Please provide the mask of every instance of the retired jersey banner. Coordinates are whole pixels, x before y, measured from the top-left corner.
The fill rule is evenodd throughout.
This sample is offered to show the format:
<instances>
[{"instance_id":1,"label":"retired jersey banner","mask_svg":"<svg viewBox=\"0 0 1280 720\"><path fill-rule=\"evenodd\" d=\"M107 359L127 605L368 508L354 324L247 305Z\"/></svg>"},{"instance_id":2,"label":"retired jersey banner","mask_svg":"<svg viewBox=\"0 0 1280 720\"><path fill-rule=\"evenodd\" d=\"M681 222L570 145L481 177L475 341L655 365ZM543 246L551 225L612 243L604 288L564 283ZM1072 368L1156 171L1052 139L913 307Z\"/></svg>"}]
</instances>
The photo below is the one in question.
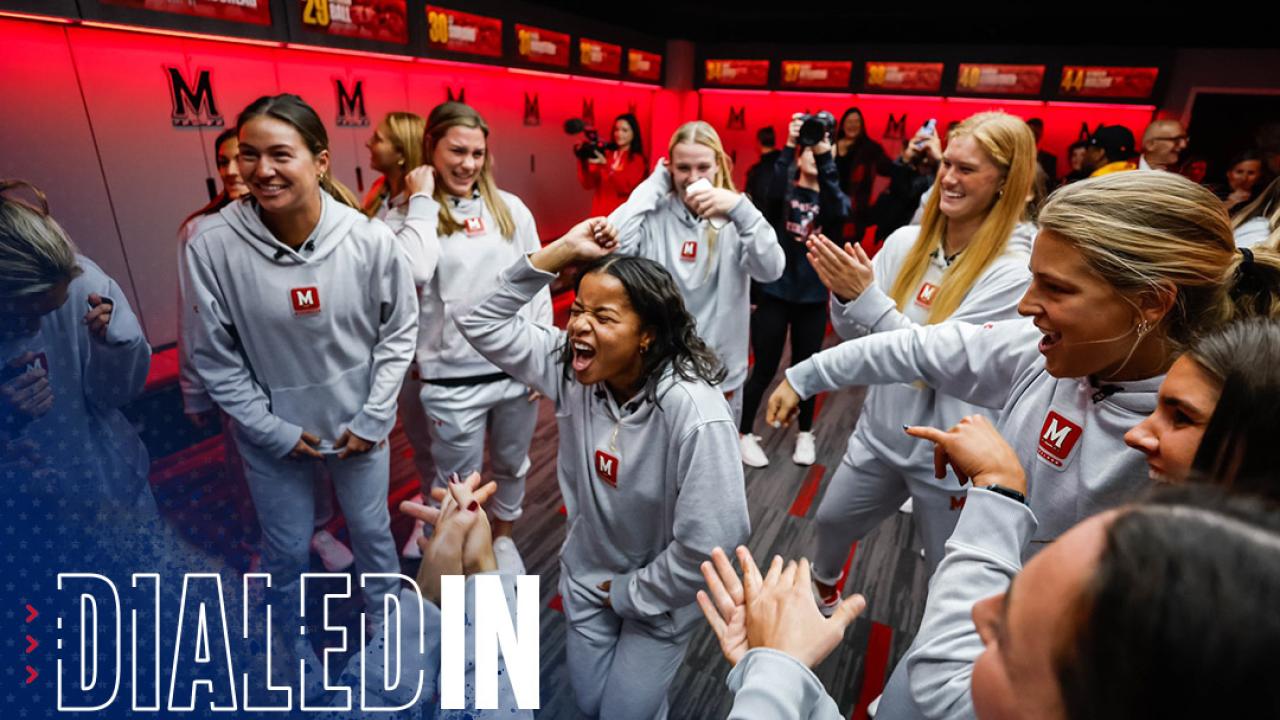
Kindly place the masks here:
<instances>
[{"instance_id":1,"label":"retired jersey banner","mask_svg":"<svg viewBox=\"0 0 1280 720\"><path fill-rule=\"evenodd\" d=\"M321 32L328 35L374 40L404 44L408 43L406 0L299 0L302 8L302 24L307 30Z\"/></svg>"},{"instance_id":2,"label":"retired jersey banner","mask_svg":"<svg viewBox=\"0 0 1280 720\"><path fill-rule=\"evenodd\" d=\"M579 37L579 63L583 69L606 74L617 75L621 74L622 47L618 45Z\"/></svg>"},{"instance_id":3,"label":"retired jersey banner","mask_svg":"<svg viewBox=\"0 0 1280 720\"><path fill-rule=\"evenodd\" d=\"M628 50L628 76L649 81L660 81L661 77L662 61L662 55L632 48Z\"/></svg>"},{"instance_id":4,"label":"retired jersey banner","mask_svg":"<svg viewBox=\"0 0 1280 720\"><path fill-rule=\"evenodd\" d=\"M491 57L501 57L503 53L502 46L502 23L500 19L447 9L436 6L428 5L426 9L428 18L428 45L431 49Z\"/></svg>"},{"instance_id":5,"label":"retired jersey banner","mask_svg":"<svg viewBox=\"0 0 1280 720\"><path fill-rule=\"evenodd\" d=\"M744 87L762 87L768 85L768 79L770 60L707 59L705 63L705 82L709 85L714 85Z\"/></svg>"},{"instance_id":6,"label":"retired jersey banner","mask_svg":"<svg viewBox=\"0 0 1280 720\"><path fill-rule=\"evenodd\" d=\"M531 63L567 68L569 64L570 37L568 34L516 23L517 51L520 58Z\"/></svg>"},{"instance_id":7,"label":"retired jersey banner","mask_svg":"<svg viewBox=\"0 0 1280 720\"><path fill-rule=\"evenodd\" d=\"M958 92L969 94L1002 95L1038 95L1041 91L1046 67L1042 65L1022 65L962 63L959 68L956 88Z\"/></svg>"},{"instance_id":8,"label":"retired jersey banner","mask_svg":"<svg viewBox=\"0 0 1280 720\"><path fill-rule=\"evenodd\" d=\"M1059 95L1077 97L1147 99L1152 96L1159 70L1154 67L1109 67L1087 66L1064 66L1059 86Z\"/></svg>"},{"instance_id":9,"label":"retired jersey banner","mask_svg":"<svg viewBox=\"0 0 1280 720\"><path fill-rule=\"evenodd\" d=\"M809 61L783 60L782 65L782 85L791 88L820 88L843 89L848 88L852 73L852 61Z\"/></svg>"},{"instance_id":10,"label":"retired jersey banner","mask_svg":"<svg viewBox=\"0 0 1280 720\"><path fill-rule=\"evenodd\" d=\"M900 62L866 62L864 81L864 89L869 90L882 90L936 93L940 92L944 63Z\"/></svg>"},{"instance_id":11,"label":"retired jersey banner","mask_svg":"<svg viewBox=\"0 0 1280 720\"><path fill-rule=\"evenodd\" d=\"M223 20L262 25L271 25L270 0L100 0L103 4Z\"/></svg>"}]
</instances>

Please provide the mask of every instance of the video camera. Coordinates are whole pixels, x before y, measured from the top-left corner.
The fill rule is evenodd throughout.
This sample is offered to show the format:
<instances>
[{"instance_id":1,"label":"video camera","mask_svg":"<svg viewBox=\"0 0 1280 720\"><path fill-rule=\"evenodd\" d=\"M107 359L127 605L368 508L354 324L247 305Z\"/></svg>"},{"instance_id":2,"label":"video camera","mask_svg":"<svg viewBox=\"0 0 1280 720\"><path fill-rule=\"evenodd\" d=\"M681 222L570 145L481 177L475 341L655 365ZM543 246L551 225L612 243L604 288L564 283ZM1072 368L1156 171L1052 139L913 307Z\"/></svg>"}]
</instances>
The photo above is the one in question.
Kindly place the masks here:
<instances>
[{"instance_id":1,"label":"video camera","mask_svg":"<svg viewBox=\"0 0 1280 720\"><path fill-rule=\"evenodd\" d=\"M826 110L801 116L802 124L797 136L796 142L798 147L810 147L828 138L835 128L836 122L834 115Z\"/></svg>"},{"instance_id":2,"label":"video camera","mask_svg":"<svg viewBox=\"0 0 1280 720\"><path fill-rule=\"evenodd\" d=\"M605 151L618 149L618 145L612 141L601 143L598 131L592 126L581 119L572 118L564 122L564 131L569 135L583 134L584 141L575 145L574 150L575 156L582 160L590 160L598 154L604 154Z\"/></svg>"}]
</instances>

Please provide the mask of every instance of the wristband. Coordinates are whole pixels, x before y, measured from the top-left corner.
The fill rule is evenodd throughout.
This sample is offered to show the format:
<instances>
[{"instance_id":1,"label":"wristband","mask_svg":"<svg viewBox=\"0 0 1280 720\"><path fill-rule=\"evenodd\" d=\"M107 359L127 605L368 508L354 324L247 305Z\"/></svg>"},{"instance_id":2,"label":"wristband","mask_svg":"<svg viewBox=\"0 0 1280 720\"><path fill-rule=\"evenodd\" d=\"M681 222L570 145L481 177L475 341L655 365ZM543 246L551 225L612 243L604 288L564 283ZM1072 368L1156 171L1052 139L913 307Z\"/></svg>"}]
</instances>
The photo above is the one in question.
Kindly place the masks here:
<instances>
[{"instance_id":1,"label":"wristband","mask_svg":"<svg viewBox=\"0 0 1280 720\"><path fill-rule=\"evenodd\" d=\"M1027 505L1027 500L1024 493L996 484L992 484L984 487L988 490L1016 501L1022 504Z\"/></svg>"}]
</instances>

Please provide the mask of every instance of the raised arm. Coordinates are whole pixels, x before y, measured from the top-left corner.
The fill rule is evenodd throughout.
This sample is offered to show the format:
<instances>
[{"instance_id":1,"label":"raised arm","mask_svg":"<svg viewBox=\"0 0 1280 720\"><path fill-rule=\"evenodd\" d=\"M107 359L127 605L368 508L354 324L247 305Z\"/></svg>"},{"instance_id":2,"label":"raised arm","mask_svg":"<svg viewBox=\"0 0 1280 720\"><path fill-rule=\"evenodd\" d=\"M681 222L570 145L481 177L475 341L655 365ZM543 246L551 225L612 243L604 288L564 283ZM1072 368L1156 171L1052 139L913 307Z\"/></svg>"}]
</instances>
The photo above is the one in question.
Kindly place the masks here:
<instances>
[{"instance_id":1,"label":"raised arm","mask_svg":"<svg viewBox=\"0 0 1280 720\"><path fill-rule=\"evenodd\" d=\"M437 229L440 206L433 196L434 184L434 168L428 164L411 171L405 178L406 189L411 193L403 225L397 229L393 228L398 243L410 267L414 284L419 288L429 283L437 267L440 251Z\"/></svg>"},{"instance_id":2,"label":"raised arm","mask_svg":"<svg viewBox=\"0 0 1280 720\"><path fill-rule=\"evenodd\" d=\"M106 408L118 408L131 401L142 393L148 375L151 349L121 287L88 258L78 257L77 261L85 273L72 282L77 289L69 295L82 310L96 297L104 303L110 303L109 321L101 332L94 333L91 326L87 357L84 368L84 386L86 399L95 405Z\"/></svg>"},{"instance_id":3,"label":"raised arm","mask_svg":"<svg viewBox=\"0 0 1280 720\"><path fill-rule=\"evenodd\" d=\"M1005 404L1018 376L1032 367L1038 357L1039 332L1029 320L1017 319L978 325L950 322L885 332L845 342L822 352L787 370L786 377L790 388L803 399L821 392L854 385L906 383L922 380L934 388L944 388L948 395L985 407L1000 408Z\"/></svg>"},{"instance_id":4,"label":"raised arm","mask_svg":"<svg viewBox=\"0 0 1280 720\"><path fill-rule=\"evenodd\" d=\"M489 361L521 382L532 387L558 403L561 393L563 371L558 352L563 345L565 333L549 324L534 323L520 316L519 310L547 287L564 267L574 262L586 261L613 252L617 245L616 233L604 218L594 218L578 224L557 241L534 253L519 259L502 273L500 287L471 311L455 316L455 324L460 332L477 351Z\"/></svg>"},{"instance_id":5,"label":"raised arm","mask_svg":"<svg viewBox=\"0 0 1280 720\"><path fill-rule=\"evenodd\" d=\"M638 185L625 203L613 211L608 218L609 223L617 229L618 235L619 251L626 254L644 254L645 248L650 236L648 225L649 217L655 212L663 198L672 191L672 181L664 161L660 160L649 177Z\"/></svg>"}]
</instances>

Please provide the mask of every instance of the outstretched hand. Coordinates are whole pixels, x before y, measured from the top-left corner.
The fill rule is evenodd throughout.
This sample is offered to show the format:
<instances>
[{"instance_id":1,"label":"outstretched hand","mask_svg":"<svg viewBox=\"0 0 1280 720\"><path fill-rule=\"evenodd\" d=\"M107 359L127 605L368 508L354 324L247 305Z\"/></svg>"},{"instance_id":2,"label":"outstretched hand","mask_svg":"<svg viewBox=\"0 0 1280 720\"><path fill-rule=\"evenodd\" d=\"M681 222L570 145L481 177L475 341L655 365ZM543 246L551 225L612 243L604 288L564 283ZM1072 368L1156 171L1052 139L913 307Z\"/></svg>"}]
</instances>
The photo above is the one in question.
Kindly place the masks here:
<instances>
[{"instance_id":1,"label":"outstretched hand","mask_svg":"<svg viewBox=\"0 0 1280 720\"><path fill-rule=\"evenodd\" d=\"M860 245L846 242L842 248L822 234L816 234L809 237L806 244L808 249L807 258L819 277L820 281L845 304L857 298L873 284L875 278L872 262Z\"/></svg>"},{"instance_id":2,"label":"outstretched hand","mask_svg":"<svg viewBox=\"0 0 1280 720\"><path fill-rule=\"evenodd\" d=\"M574 226L556 241L534 253L530 257L530 262L537 268L546 272L557 273L570 263L587 262L606 256L618 248L618 230L609 222L607 217L600 216L587 219Z\"/></svg>"},{"instance_id":3,"label":"outstretched hand","mask_svg":"<svg viewBox=\"0 0 1280 720\"><path fill-rule=\"evenodd\" d=\"M800 397L788 380L784 378L769 397L767 408L767 422L772 426L777 428L789 425L799 413Z\"/></svg>"},{"instance_id":4,"label":"outstretched hand","mask_svg":"<svg viewBox=\"0 0 1280 720\"><path fill-rule=\"evenodd\" d=\"M945 478L947 464L953 468L962 486L971 480L976 487L984 487L995 484L1026 494L1027 490L1026 476L1016 453L986 416L971 415L965 417L948 431L926 426L911 426L903 428L908 435L935 442L935 476L939 479Z\"/></svg>"},{"instance_id":5,"label":"outstretched hand","mask_svg":"<svg viewBox=\"0 0 1280 720\"><path fill-rule=\"evenodd\" d=\"M743 573L740 581L720 548L713 550L711 563L704 563L701 568L711 594L700 591L697 596L699 605L720 642L722 651L731 664L736 664L749 648L766 647L789 654L811 668L817 665L839 644L847 628L866 607L865 597L856 594L846 598L829 618L823 617L812 594L810 567L807 560L784 564L781 556L775 556L766 575L762 578L753 558L745 547L740 546L736 551Z\"/></svg>"}]
</instances>

